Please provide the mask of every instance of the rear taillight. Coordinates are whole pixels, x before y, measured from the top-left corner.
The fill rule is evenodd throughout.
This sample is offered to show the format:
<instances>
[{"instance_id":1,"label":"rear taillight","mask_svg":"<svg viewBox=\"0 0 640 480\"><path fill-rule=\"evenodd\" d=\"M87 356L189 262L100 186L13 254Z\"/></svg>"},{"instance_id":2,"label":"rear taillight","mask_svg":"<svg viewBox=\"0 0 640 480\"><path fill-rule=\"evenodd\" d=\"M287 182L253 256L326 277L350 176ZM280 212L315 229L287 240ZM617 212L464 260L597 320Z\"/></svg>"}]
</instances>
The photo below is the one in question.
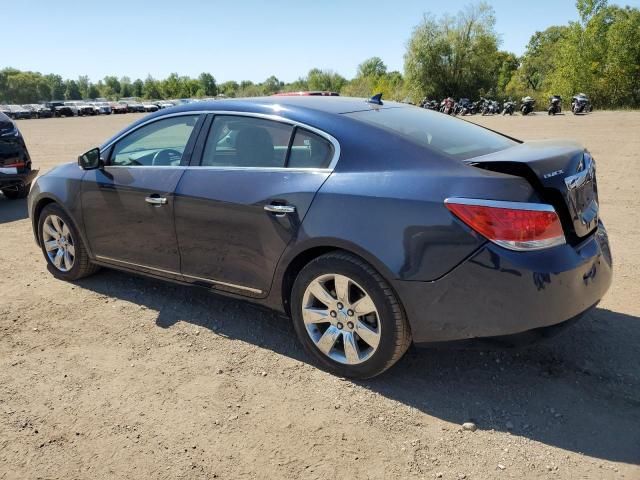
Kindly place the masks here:
<instances>
[{"instance_id":1,"label":"rear taillight","mask_svg":"<svg viewBox=\"0 0 640 480\"><path fill-rule=\"evenodd\" d=\"M500 201L460 198L447 198L445 202L446 207L456 216L474 230L491 241L505 248L522 251L542 249L564 244L565 238L560 220L555 210L551 205L543 204Z\"/></svg>"}]
</instances>

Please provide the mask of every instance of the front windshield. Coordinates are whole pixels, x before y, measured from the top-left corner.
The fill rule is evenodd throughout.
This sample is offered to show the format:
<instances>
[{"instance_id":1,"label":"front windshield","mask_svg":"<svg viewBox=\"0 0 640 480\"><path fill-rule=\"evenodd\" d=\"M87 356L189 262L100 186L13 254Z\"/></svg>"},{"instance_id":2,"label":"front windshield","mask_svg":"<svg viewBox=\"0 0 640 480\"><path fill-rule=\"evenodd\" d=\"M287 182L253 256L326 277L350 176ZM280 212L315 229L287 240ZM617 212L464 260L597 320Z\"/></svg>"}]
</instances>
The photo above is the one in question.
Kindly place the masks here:
<instances>
[{"instance_id":1,"label":"front windshield","mask_svg":"<svg viewBox=\"0 0 640 480\"><path fill-rule=\"evenodd\" d=\"M463 120L440 113L416 107L394 107L349 113L345 115L357 120L362 121L401 135L414 142L454 158L462 160L503 150L517 144L515 141L496 133Z\"/></svg>"}]
</instances>

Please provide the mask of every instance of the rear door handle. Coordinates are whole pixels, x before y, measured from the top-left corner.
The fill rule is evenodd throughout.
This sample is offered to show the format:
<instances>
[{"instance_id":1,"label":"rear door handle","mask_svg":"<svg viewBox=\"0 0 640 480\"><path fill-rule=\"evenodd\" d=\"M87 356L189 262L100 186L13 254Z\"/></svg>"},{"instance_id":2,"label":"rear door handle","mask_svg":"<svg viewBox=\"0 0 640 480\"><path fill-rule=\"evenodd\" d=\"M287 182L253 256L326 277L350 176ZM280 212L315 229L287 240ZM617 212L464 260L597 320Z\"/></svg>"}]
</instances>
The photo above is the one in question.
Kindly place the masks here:
<instances>
[{"instance_id":1,"label":"rear door handle","mask_svg":"<svg viewBox=\"0 0 640 480\"><path fill-rule=\"evenodd\" d=\"M163 205L167 204L167 198L155 194L145 198L145 201L150 204L155 205Z\"/></svg>"},{"instance_id":2,"label":"rear door handle","mask_svg":"<svg viewBox=\"0 0 640 480\"><path fill-rule=\"evenodd\" d=\"M264 210L268 212L273 213L277 215L284 215L290 213L295 213L296 209L294 205L281 205L269 204L264 206Z\"/></svg>"}]
</instances>

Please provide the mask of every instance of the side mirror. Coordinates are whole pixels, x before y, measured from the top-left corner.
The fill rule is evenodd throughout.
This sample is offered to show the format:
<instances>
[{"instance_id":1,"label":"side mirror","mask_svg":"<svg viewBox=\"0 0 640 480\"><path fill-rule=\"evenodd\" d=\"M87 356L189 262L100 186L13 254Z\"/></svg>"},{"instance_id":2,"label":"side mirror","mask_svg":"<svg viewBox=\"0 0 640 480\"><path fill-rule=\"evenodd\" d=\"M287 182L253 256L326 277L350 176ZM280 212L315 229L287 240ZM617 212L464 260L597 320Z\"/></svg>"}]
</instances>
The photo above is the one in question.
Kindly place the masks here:
<instances>
[{"instance_id":1,"label":"side mirror","mask_svg":"<svg viewBox=\"0 0 640 480\"><path fill-rule=\"evenodd\" d=\"M88 151L82 155L78 157L78 165L82 168L86 170L101 168L103 165L100 154L100 148L95 148Z\"/></svg>"}]
</instances>

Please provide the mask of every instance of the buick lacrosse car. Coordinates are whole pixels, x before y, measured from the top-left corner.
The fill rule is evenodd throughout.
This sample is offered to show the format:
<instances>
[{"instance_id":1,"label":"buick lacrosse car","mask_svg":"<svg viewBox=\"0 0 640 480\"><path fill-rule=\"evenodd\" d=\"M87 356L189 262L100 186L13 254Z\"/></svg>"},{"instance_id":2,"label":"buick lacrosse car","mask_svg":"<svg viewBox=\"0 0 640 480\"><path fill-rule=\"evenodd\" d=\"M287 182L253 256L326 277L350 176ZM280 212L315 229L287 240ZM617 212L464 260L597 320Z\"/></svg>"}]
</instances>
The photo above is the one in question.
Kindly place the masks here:
<instances>
[{"instance_id":1,"label":"buick lacrosse car","mask_svg":"<svg viewBox=\"0 0 640 480\"><path fill-rule=\"evenodd\" d=\"M397 362L412 343L418 344L521 334L563 324L594 307L610 287L612 265L606 230L599 219L595 163L591 155L577 143L558 141L523 142L436 112L374 98L369 100L340 97L285 96L264 98L193 103L162 110L137 121L100 146L36 179L28 201L35 237L54 276L73 281L106 267L197 286L265 305L291 316L299 340L317 364L335 374L360 378L376 376Z\"/></svg>"}]
</instances>

